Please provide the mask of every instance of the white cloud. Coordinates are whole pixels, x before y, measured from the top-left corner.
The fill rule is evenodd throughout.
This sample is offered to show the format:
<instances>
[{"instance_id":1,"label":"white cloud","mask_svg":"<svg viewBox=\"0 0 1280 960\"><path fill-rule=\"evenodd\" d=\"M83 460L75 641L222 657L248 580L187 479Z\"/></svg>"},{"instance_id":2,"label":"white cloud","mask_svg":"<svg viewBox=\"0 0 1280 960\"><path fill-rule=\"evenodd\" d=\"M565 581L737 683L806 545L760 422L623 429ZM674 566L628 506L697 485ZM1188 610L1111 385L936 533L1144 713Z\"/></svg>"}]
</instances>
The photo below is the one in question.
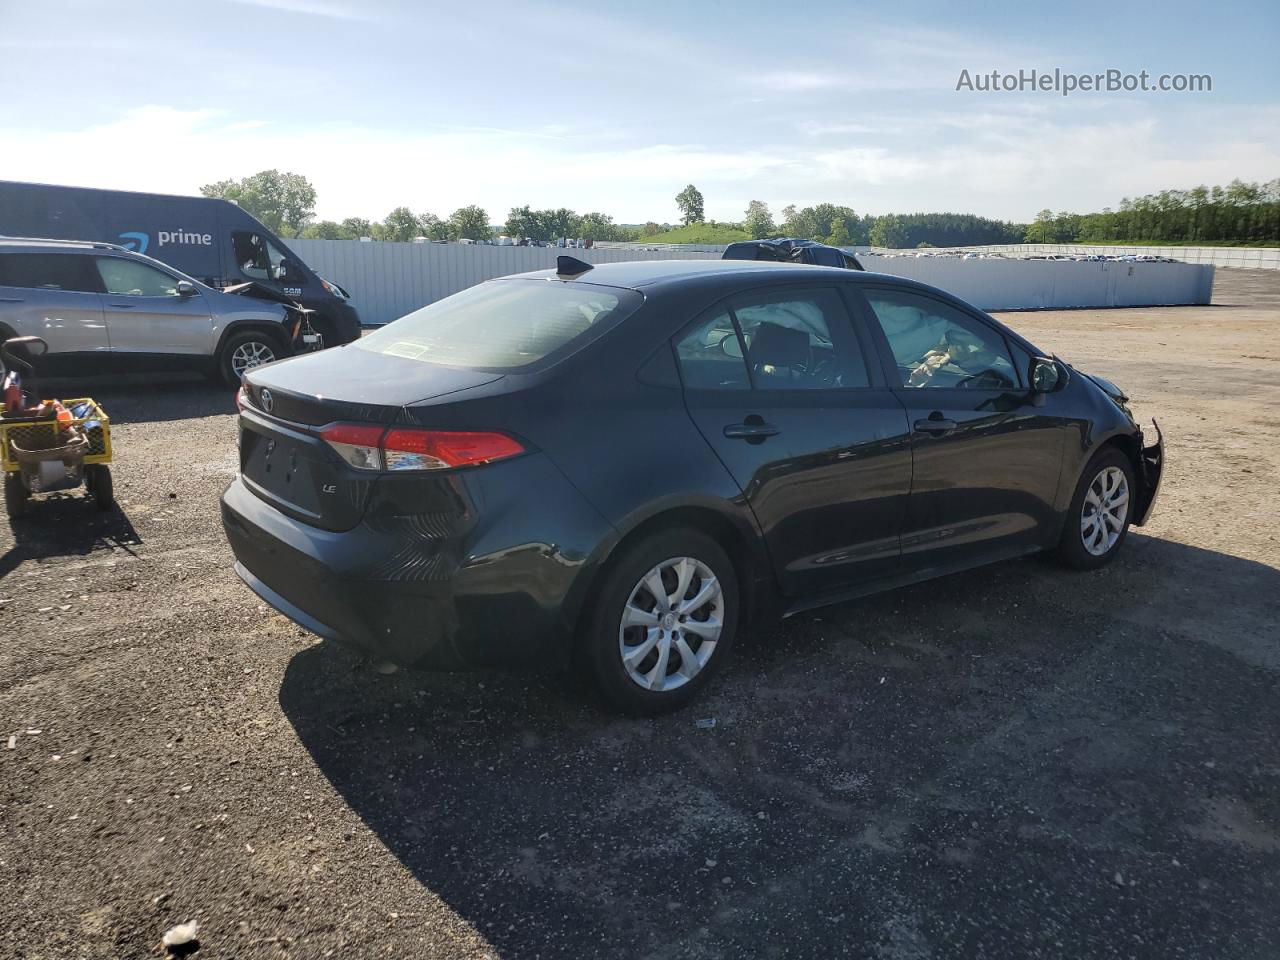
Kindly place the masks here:
<instances>
[{"instance_id":1,"label":"white cloud","mask_svg":"<svg viewBox=\"0 0 1280 960\"><path fill-rule=\"evenodd\" d=\"M398 204L443 215L464 204L480 203L496 222L514 205L559 206L610 213L622 222L675 219L674 194L691 181L706 194L708 216L737 219L749 198L764 198L778 209L787 203L840 202L871 213L946 209L1027 220L1040 208L1085 210L1117 205L1121 197L1172 187L1275 176L1280 156L1280 109L1220 110L1182 119L1198 132L1193 143L1154 120L1089 114L1087 123L1067 126L1032 108L885 116L861 115L858 130L826 130L821 141L761 143L745 150L727 150L690 142L630 146L616 139L593 139L566 125L519 130L468 127L417 134L351 124L295 129L237 113L153 105L130 110L111 123L55 132L0 126L0 177L194 195L203 184L272 167L304 174L317 187L321 218L381 217Z\"/></svg>"}]
</instances>

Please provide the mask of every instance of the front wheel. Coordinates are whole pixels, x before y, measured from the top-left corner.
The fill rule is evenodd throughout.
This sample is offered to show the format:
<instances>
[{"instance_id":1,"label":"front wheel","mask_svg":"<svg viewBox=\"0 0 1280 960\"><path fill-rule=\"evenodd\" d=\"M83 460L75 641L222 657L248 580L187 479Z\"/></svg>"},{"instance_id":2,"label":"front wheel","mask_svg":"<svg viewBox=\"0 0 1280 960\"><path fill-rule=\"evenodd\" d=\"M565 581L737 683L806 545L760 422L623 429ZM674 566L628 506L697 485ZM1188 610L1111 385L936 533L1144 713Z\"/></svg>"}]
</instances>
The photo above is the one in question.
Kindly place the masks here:
<instances>
[{"instance_id":1,"label":"front wheel","mask_svg":"<svg viewBox=\"0 0 1280 960\"><path fill-rule=\"evenodd\" d=\"M674 709L689 702L723 663L736 634L739 602L738 585L733 565L719 544L697 530L672 530L653 535L627 548L606 573L583 638L586 658L597 687L609 705L628 714L650 715Z\"/></svg>"},{"instance_id":2,"label":"front wheel","mask_svg":"<svg viewBox=\"0 0 1280 960\"><path fill-rule=\"evenodd\" d=\"M274 338L264 332L250 331L229 337L223 347L219 357L219 369L223 378L229 386L235 387L239 385L245 372L260 365L272 362L282 356L281 350Z\"/></svg>"},{"instance_id":3,"label":"front wheel","mask_svg":"<svg viewBox=\"0 0 1280 960\"><path fill-rule=\"evenodd\" d=\"M113 482L109 467L103 464L92 464L84 467L86 488L98 509L104 511L109 510L114 505Z\"/></svg>"},{"instance_id":4,"label":"front wheel","mask_svg":"<svg viewBox=\"0 0 1280 960\"><path fill-rule=\"evenodd\" d=\"M1069 510L1058 551L1059 558L1069 566L1085 570L1099 568L1112 560L1126 538L1132 515L1135 488L1133 466L1128 457L1120 450L1110 447L1097 453L1083 472Z\"/></svg>"}]
</instances>

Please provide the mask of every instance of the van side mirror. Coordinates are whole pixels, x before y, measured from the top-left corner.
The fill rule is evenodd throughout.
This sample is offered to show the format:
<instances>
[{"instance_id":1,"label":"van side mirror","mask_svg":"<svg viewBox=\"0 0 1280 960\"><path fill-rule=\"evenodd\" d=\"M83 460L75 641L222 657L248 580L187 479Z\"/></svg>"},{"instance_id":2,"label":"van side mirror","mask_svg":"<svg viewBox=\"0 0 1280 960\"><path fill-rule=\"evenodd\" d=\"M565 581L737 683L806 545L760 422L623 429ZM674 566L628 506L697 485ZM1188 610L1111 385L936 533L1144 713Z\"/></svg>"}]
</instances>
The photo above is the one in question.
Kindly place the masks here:
<instances>
[{"instance_id":1,"label":"van side mirror","mask_svg":"<svg viewBox=\"0 0 1280 960\"><path fill-rule=\"evenodd\" d=\"M177 295L180 297L186 298L196 295L197 289L194 284L187 280L179 280L176 287Z\"/></svg>"}]
</instances>

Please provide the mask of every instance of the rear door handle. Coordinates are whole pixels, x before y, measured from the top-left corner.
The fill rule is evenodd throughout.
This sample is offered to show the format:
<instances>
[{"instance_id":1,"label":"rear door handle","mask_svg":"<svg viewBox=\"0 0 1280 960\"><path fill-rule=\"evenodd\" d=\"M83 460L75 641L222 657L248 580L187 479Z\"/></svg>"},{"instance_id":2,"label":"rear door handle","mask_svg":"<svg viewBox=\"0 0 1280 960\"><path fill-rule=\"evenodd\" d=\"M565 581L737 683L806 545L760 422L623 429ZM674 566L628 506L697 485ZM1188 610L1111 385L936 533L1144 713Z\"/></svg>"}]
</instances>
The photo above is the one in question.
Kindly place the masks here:
<instances>
[{"instance_id":1,"label":"rear door handle","mask_svg":"<svg viewBox=\"0 0 1280 960\"><path fill-rule=\"evenodd\" d=\"M20 303L25 302L23 298L12 298L4 297L0 299L0 303Z\"/></svg>"},{"instance_id":2,"label":"rear door handle","mask_svg":"<svg viewBox=\"0 0 1280 960\"><path fill-rule=\"evenodd\" d=\"M928 434L932 436L943 436L954 432L958 425L955 420L946 418L929 418L916 420L913 426L917 432Z\"/></svg>"},{"instance_id":3,"label":"rear door handle","mask_svg":"<svg viewBox=\"0 0 1280 960\"><path fill-rule=\"evenodd\" d=\"M779 427L762 421L756 422L749 421L725 426L722 434L727 438L760 442L769 437L777 435L781 432Z\"/></svg>"},{"instance_id":4,"label":"rear door handle","mask_svg":"<svg viewBox=\"0 0 1280 960\"><path fill-rule=\"evenodd\" d=\"M109 303L108 306L119 309L133 309L135 305L130 303Z\"/></svg>"}]
</instances>

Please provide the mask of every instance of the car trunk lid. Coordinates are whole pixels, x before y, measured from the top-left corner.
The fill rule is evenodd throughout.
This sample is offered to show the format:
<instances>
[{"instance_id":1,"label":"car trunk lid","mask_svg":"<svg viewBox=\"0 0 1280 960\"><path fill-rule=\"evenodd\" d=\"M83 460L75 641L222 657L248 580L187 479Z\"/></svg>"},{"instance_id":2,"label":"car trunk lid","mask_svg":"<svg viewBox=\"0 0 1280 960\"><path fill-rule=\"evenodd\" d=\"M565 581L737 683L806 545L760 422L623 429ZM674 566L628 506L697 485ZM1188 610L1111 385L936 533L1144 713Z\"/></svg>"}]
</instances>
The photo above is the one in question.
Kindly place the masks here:
<instances>
[{"instance_id":1,"label":"car trunk lid","mask_svg":"<svg viewBox=\"0 0 1280 960\"><path fill-rule=\"evenodd\" d=\"M334 531L350 529L361 520L379 474L349 466L322 437L320 428L334 422L390 425L403 420L404 405L456 393L490 383L500 377L495 373L439 366L347 348L334 348L250 371L244 378L244 400L240 423L240 471L245 485L255 494L288 515L309 524Z\"/></svg>"}]
</instances>

